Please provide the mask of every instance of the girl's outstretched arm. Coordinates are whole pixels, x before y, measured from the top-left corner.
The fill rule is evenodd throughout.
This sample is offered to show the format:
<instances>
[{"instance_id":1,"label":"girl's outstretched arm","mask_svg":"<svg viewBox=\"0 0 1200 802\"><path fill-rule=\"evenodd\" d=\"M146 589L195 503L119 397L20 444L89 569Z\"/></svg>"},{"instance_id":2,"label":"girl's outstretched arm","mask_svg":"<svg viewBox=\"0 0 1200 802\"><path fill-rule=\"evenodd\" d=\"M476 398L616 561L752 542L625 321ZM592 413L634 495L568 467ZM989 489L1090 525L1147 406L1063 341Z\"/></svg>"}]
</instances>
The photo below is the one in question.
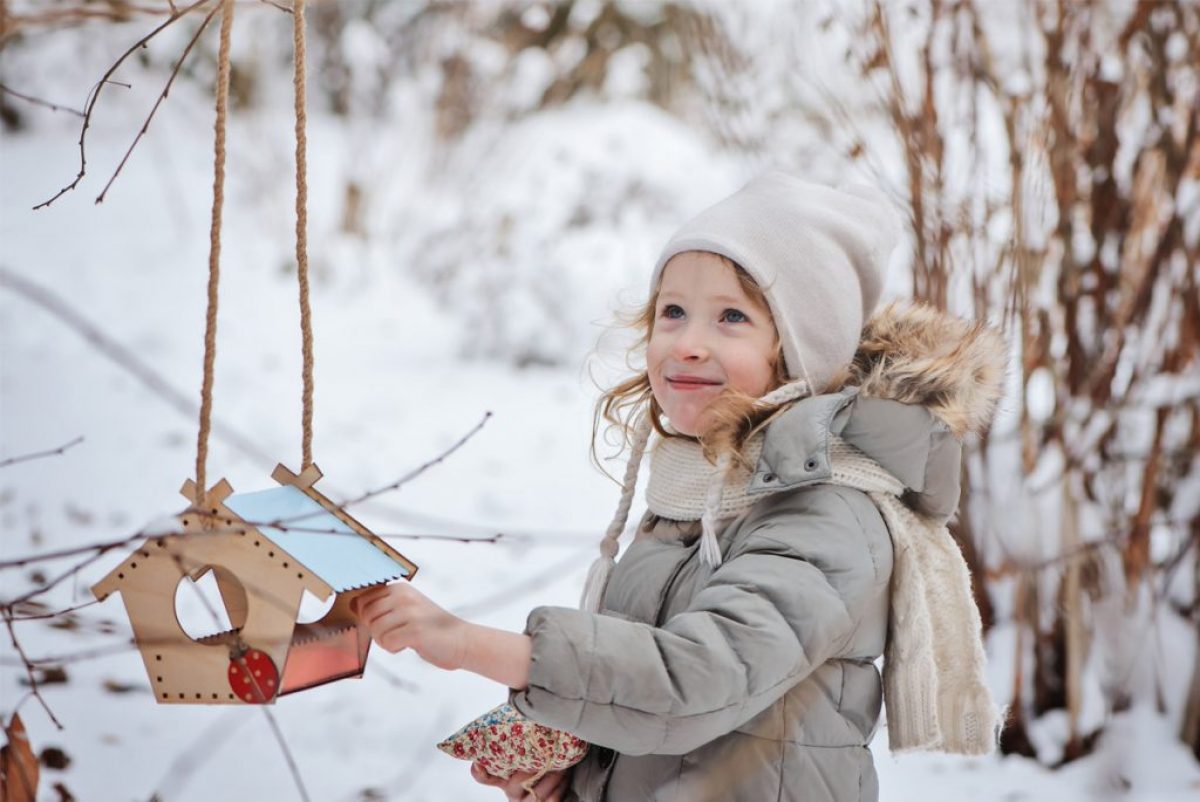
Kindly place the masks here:
<instances>
[{"instance_id":1,"label":"girl's outstretched arm","mask_svg":"<svg viewBox=\"0 0 1200 802\"><path fill-rule=\"evenodd\" d=\"M410 647L423 659L440 668L451 670L464 669L502 683L517 691L527 689L533 642L528 635L506 631L471 623L444 610L405 581L366 591L352 601L352 609L367 627L373 640L381 647L394 653Z\"/></svg>"}]
</instances>

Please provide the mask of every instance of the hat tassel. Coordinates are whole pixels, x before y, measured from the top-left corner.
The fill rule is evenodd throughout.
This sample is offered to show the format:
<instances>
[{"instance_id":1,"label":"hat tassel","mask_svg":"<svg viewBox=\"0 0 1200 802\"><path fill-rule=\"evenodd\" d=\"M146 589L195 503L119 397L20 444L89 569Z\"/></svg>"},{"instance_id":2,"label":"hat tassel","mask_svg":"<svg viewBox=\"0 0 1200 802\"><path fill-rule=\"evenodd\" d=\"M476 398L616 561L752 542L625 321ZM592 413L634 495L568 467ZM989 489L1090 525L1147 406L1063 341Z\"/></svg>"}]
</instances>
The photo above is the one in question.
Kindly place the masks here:
<instances>
[{"instance_id":1,"label":"hat tassel","mask_svg":"<svg viewBox=\"0 0 1200 802\"><path fill-rule=\"evenodd\" d=\"M625 528L636 486L639 468L652 428L649 418L644 416L636 426L631 444L631 451L622 485L622 493L618 507L605 535L600 544L601 556L597 558L589 569L580 603L581 609L588 612L598 612L619 548L619 539Z\"/></svg>"}]
</instances>

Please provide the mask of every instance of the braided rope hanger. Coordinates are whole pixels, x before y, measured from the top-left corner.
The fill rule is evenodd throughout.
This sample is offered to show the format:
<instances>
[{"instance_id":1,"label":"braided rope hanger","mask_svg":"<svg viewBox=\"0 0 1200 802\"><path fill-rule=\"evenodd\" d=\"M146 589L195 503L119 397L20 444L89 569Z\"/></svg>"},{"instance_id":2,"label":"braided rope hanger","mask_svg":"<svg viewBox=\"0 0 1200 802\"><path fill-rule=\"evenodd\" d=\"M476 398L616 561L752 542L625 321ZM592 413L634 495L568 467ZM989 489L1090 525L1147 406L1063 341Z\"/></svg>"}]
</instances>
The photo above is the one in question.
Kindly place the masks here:
<instances>
[{"instance_id":1,"label":"braided rope hanger","mask_svg":"<svg viewBox=\"0 0 1200 802\"><path fill-rule=\"evenodd\" d=\"M211 418L213 378L215 361L219 274L226 151L226 131L230 73L230 46L234 7L233 0L222 0L222 20L219 45L214 146L214 174L203 373L196 465L195 505L202 505L206 491L206 465ZM296 252L299 292L303 366L302 409L302 470L312 465L313 358L307 251L306 70L305 0L293 0L294 90L296 153Z\"/></svg>"}]
</instances>

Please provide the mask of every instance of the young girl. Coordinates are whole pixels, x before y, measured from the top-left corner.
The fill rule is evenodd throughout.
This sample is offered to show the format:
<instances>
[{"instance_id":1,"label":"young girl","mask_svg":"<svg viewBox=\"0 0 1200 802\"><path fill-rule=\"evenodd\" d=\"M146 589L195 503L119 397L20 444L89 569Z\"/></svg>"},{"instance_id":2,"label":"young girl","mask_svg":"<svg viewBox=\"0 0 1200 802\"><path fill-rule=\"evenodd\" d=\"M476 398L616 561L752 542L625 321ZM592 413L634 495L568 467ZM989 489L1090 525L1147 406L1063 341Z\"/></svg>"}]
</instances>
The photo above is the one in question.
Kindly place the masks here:
<instances>
[{"instance_id":1,"label":"young girl","mask_svg":"<svg viewBox=\"0 0 1200 802\"><path fill-rule=\"evenodd\" d=\"M512 704L531 720L575 734L592 745L573 770L546 775L534 789L537 800L612 800L874 802L879 790L869 745L886 696L891 749L933 748L979 755L992 749L998 718L985 686L979 621L962 558L943 527L959 502L960 437L987 424L1004 375L1004 346L996 334L923 308L888 308L870 321L897 229L886 202L866 189L837 190L773 170L697 216L671 238L658 259L643 316L646 370L605 394L596 415L622 427L631 451L621 502L588 579L582 610L542 607L532 610L523 634L481 627L446 613L405 582L364 595L357 610L378 644L391 652L410 647L439 668L470 670L508 685ZM646 513L624 558L614 563L644 449L653 432ZM529 775L490 779L475 765L475 779L504 787L509 799L530 799L520 785ZM883 679L874 663L887 650Z\"/></svg>"}]
</instances>

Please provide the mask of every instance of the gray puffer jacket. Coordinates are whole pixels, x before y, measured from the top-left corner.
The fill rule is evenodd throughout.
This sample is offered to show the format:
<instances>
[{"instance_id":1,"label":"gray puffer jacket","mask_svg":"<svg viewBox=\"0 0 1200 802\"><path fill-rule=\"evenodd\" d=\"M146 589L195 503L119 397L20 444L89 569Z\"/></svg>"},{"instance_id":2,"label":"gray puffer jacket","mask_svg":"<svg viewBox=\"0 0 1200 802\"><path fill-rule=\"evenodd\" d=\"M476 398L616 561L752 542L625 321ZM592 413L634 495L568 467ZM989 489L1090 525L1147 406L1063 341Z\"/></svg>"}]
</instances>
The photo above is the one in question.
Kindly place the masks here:
<instances>
[{"instance_id":1,"label":"gray puffer jacket","mask_svg":"<svg viewBox=\"0 0 1200 802\"><path fill-rule=\"evenodd\" d=\"M882 654L887 633L892 546L886 525L871 499L861 491L830 484L829 434L836 433L880 463L910 488L904 499L927 515L946 521L958 504L961 447L947 423L923 405L871 397L850 388L801 400L770 423L752 484L781 488L723 527L719 538L724 562L712 572L703 568L698 556L699 524L669 521L648 514L610 577L600 616L569 608L539 607L529 615L526 631L534 641L529 687L509 695L516 708L535 721L571 732L593 744L587 756L574 770L571 789L581 802L710 802L875 802L879 786L868 744L875 733L881 709L881 678L874 661Z\"/></svg>"}]
</instances>

